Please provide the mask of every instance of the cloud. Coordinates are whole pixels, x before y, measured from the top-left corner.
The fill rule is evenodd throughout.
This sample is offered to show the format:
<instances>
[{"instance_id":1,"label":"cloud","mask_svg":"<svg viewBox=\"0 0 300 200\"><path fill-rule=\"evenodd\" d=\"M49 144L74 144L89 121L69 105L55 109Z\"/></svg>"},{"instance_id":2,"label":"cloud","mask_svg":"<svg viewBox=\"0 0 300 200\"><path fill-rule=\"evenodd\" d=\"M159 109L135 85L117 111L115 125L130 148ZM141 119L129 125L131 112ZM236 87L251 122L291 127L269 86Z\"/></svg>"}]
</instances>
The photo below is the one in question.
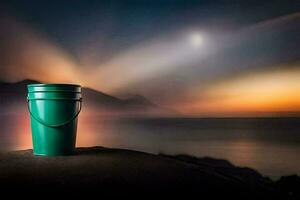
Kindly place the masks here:
<instances>
[{"instance_id":1,"label":"cloud","mask_svg":"<svg viewBox=\"0 0 300 200\"><path fill-rule=\"evenodd\" d=\"M3 80L13 82L25 79L32 79L47 82L79 82L78 66L72 59L72 57L56 44L43 35L32 30L29 26L19 22L11 17L5 16L1 16L0 23L0 36L1 40L0 45L0 79Z\"/></svg>"},{"instance_id":2,"label":"cloud","mask_svg":"<svg viewBox=\"0 0 300 200\"><path fill-rule=\"evenodd\" d=\"M209 46L209 51L200 59L190 62L188 58L186 63L182 63L175 68L168 68L168 71L162 71L154 77L142 80L128 86L128 88L133 88L140 93L153 98L153 100L166 105L175 104L178 102L188 102L194 98L193 91L201 92L200 88L214 83L225 78L229 78L261 70L273 70L281 66L289 67L289 63L297 62L300 58L299 43L299 23L300 17L299 13L295 13L279 17L256 23L252 25L229 32L221 34L217 36L210 36L205 47Z\"/></svg>"},{"instance_id":3,"label":"cloud","mask_svg":"<svg viewBox=\"0 0 300 200\"><path fill-rule=\"evenodd\" d=\"M181 29L171 34L163 35L159 34L154 38L120 51L103 62L84 68L85 63L78 64L73 57L61 47L46 36L35 31L26 24L19 22L13 18L5 16L0 18L0 71L1 69L0 80L15 81L26 79L33 79L45 82L78 83L104 92L116 94L129 92L142 94L160 104L171 105L176 109L191 113L242 111L247 112L251 110L288 111L293 109L298 110L298 102L288 100L298 97L293 95L298 87L299 80L287 70L291 70L290 62L299 61L300 52L298 46L299 41L297 25L300 18L299 12L289 15L261 22L239 30L214 37L203 30L197 30L197 34L201 34L202 41L200 46L196 48L190 44L190 33ZM283 81L284 89L280 90L279 85L270 83ZM270 98L259 94L267 94L268 89L272 92ZM255 84L261 86L259 91L250 86ZM282 69L279 74L274 74L273 69ZM250 74L257 79L248 78L245 74ZM279 79L281 73L285 76L285 80ZM269 74L264 76L260 75L260 71ZM256 95L256 98L250 101L250 97ZM279 98L279 96L290 97L287 99ZM289 80L294 81L293 85ZM298 71L293 72L298 75Z\"/></svg>"}]
</instances>

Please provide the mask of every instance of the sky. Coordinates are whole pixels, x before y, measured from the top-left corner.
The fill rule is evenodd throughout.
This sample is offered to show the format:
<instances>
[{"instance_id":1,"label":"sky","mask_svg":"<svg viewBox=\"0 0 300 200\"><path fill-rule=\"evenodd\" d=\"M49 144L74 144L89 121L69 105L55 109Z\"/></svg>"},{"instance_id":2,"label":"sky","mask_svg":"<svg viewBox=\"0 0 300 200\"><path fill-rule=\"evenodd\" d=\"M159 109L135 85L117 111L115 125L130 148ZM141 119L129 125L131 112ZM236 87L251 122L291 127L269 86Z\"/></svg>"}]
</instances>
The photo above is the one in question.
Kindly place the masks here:
<instances>
[{"instance_id":1,"label":"sky","mask_svg":"<svg viewBox=\"0 0 300 200\"><path fill-rule=\"evenodd\" d=\"M287 114L300 113L300 37L300 2L296 0L268 1L180 1L176 0L152 1L52 1L14 0L0 2L0 80L14 82L26 79L33 79L44 82L78 83L109 94L123 98L136 94L143 95L155 103L178 111L187 115L200 116L246 116L269 115L281 113Z\"/></svg>"}]
</instances>

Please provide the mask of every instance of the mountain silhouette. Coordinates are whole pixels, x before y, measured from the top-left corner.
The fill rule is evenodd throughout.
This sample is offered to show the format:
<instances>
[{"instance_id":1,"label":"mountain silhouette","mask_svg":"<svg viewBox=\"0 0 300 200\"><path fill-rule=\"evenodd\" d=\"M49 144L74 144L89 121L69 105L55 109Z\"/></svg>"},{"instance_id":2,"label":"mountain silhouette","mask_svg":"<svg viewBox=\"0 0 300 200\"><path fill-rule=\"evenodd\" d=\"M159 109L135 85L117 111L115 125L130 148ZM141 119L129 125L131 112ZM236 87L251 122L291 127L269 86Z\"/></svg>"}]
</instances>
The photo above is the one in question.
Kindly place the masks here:
<instances>
[{"instance_id":1,"label":"mountain silhouette","mask_svg":"<svg viewBox=\"0 0 300 200\"><path fill-rule=\"evenodd\" d=\"M125 99L121 99L90 88L82 87L83 103L83 107L85 112L89 111L94 112L105 115L145 115L168 115L175 114L175 112L171 110L164 108L153 103L146 98L140 95L135 95ZM14 83L10 83L0 82L0 111L3 113L7 113L13 112L15 113L19 111L23 112L24 109L27 109L27 102L26 98L27 94L27 84L36 84L41 82L30 80L24 80L19 82Z\"/></svg>"},{"instance_id":2,"label":"mountain silhouette","mask_svg":"<svg viewBox=\"0 0 300 200\"><path fill-rule=\"evenodd\" d=\"M157 106L154 104L146 98L140 95L134 95L124 100L127 104L128 105L139 106L137 105L144 106Z\"/></svg>"}]
</instances>

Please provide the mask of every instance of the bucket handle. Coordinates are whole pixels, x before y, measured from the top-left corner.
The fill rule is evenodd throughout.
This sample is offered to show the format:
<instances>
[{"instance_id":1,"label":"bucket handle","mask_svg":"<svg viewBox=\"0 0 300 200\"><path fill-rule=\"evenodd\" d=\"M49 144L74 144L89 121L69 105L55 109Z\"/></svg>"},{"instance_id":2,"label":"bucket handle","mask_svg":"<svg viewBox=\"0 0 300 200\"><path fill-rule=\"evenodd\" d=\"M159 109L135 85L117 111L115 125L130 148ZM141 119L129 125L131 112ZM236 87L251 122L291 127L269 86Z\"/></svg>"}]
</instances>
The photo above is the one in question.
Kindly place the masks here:
<instances>
[{"instance_id":1,"label":"bucket handle","mask_svg":"<svg viewBox=\"0 0 300 200\"><path fill-rule=\"evenodd\" d=\"M37 117L31 112L29 103L29 99L27 100L28 102L28 109L31 116L37 121L43 125L51 128L57 128L65 125L69 123L75 119L79 114L81 110L82 106L82 98L79 99L75 101L79 101L79 109L77 113L73 117L66 121L62 123L56 124L48 124L40 119L40 118Z\"/></svg>"}]
</instances>

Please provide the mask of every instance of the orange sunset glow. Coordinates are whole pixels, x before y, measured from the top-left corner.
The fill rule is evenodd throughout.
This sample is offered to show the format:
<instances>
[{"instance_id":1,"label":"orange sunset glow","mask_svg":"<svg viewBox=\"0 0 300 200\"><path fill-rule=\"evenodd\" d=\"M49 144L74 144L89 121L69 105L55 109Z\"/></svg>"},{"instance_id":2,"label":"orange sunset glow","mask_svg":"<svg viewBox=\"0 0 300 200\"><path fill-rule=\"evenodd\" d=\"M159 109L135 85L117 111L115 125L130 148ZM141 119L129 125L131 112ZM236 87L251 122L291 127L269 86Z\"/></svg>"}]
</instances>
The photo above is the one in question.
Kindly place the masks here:
<instances>
[{"instance_id":1,"label":"orange sunset glow","mask_svg":"<svg viewBox=\"0 0 300 200\"><path fill-rule=\"evenodd\" d=\"M286 69L282 68L268 72L258 72L244 75L210 84L198 92L198 96L199 100L194 102L191 104L180 107L180 105L177 107L183 112L197 114L207 114L211 113L216 114L234 114L252 113L275 112L296 112L300 111L300 70L296 68L290 69ZM193 92L197 92L195 89Z\"/></svg>"},{"instance_id":2,"label":"orange sunset glow","mask_svg":"<svg viewBox=\"0 0 300 200\"><path fill-rule=\"evenodd\" d=\"M140 95L157 105L177 111L185 115L207 115L211 116L236 115L246 115L252 113L267 113L278 112L293 113L300 112L300 80L299 59L297 51L292 51L297 44L297 34L295 25L300 19L300 12L294 12L247 24L237 29L216 31L204 28L180 27L174 31L159 33L150 38L145 38L135 43L126 38L122 41L129 44L121 49L122 42L117 43L118 49L112 50L108 56L101 42L109 34L104 31L96 37L92 35L87 37L88 43L74 41L75 50L71 48L63 42L59 42L36 28L31 24L9 15L3 15L0 20L0 26L6 28L0 30L0 34L4 39L0 47L0 51L4 53L0 54L0 80L7 82L16 82L29 79L47 83L76 83L103 93L122 99L123 96ZM22 35L15 35L21 31ZM68 40L69 35L63 39ZM102 51L96 51L99 47Z\"/></svg>"}]
</instances>

